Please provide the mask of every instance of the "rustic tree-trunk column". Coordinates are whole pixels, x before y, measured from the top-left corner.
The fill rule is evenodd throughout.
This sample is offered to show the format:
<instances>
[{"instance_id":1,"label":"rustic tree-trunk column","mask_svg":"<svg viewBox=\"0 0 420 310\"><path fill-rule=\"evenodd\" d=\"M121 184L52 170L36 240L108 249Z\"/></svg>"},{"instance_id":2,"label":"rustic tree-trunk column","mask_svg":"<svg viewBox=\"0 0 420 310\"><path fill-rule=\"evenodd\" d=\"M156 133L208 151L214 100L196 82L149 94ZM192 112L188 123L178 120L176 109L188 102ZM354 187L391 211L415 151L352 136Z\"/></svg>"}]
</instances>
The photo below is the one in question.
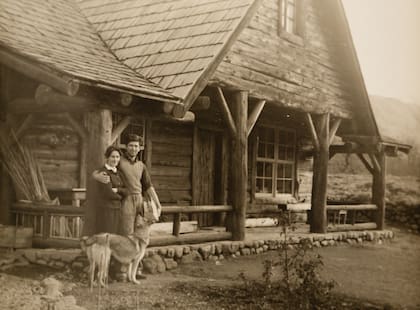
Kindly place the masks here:
<instances>
[{"instance_id":1,"label":"rustic tree-trunk column","mask_svg":"<svg viewBox=\"0 0 420 310\"><path fill-rule=\"evenodd\" d=\"M375 168L373 173L372 194L372 202L377 205L378 208L376 214L376 219L377 229L384 230L385 220L385 194L386 180L385 182L386 176L386 163L384 151L380 151L376 156L379 165L379 169Z\"/></svg>"},{"instance_id":2,"label":"rustic tree-trunk column","mask_svg":"<svg viewBox=\"0 0 420 310\"><path fill-rule=\"evenodd\" d=\"M233 240L244 240L245 236L245 226L247 187L247 173L248 169L247 164L247 121L248 99L248 94L245 90L240 92L237 92L232 96L231 105L232 112L236 128L236 135L233 136L232 151L231 180L231 199L234 211L233 210L232 223L232 234Z\"/></svg>"},{"instance_id":3,"label":"rustic tree-trunk column","mask_svg":"<svg viewBox=\"0 0 420 310\"><path fill-rule=\"evenodd\" d=\"M313 168L312 197L311 195L311 209L310 232L315 233L326 233L327 227L327 216L326 212L327 194L328 160L329 162L329 114L324 114L319 117L316 128L319 145L314 155Z\"/></svg>"},{"instance_id":4,"label":"rustic tree-trunk column","mask_svg":"<svg viewBox=\"0 0 420 310\"><path fill-rule=\"evenodd\" d=\"M88 134L87 145L88 143L87 160L87 191L86 196L87 200L84 227L83 231L84 235L90 235L96 232L96 211L92 202L94 198L94 181L91 176L92 172L96 169L100 168L104 163L104 155L106 148L110 145L112 132L112 115L110 110L104 109L87 113Z\"/></svg>"}]
</instances>

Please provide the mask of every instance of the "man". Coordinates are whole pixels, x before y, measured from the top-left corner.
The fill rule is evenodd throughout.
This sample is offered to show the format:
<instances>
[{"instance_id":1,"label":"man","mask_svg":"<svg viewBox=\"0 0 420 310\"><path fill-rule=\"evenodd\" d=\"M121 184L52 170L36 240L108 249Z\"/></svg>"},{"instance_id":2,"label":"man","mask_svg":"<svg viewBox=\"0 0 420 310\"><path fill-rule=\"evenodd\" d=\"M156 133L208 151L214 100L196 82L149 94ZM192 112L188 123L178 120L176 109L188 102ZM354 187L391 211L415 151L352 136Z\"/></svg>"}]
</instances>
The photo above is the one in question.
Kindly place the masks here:
<instances>
[{"instance_id":1,"label":"man","mask_svg":"<svg viewBox=\"0 0 420 310\"><path fill-rule=\"evenodd\" d=\"M120 233L123 235L128 235L132 234L134 230L135 218L138 213L142 216L144 216L143 203L143 189L146 193L153 200L159 208L161 207L158 197L152 184L150 176L145 165L138 157L140 150L143 149L143 138L134 134L129 134L126 149L126 153L122 156L119 164L119 168L122 173L124 183L127 189L127 196L123 199L121 211L121 229ZM98 181L105 183L109 183L110 181L108 175L95 171L92 176Z\"/></svg>"}]
</instances>

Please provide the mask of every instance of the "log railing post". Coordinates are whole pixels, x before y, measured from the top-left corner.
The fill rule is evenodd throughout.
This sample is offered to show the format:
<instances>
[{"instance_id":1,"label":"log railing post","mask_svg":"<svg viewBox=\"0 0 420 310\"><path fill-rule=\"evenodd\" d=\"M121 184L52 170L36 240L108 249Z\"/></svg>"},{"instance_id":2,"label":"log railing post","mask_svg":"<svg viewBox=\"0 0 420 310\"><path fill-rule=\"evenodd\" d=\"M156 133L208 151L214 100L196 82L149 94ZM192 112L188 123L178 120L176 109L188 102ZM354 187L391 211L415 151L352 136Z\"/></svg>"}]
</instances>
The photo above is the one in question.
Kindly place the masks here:
<instances>
[{"instance_id":1,"label":"log railing post","mask_svg":"<svg viewBox=\"0 0 420 310\"><path fill-rule=\"evenodd\" d=\"M327 196L327 182L328 172L329 150L329 114L328 113L319 116L319 121L317 122L316 131L312 133L317 135L318 149L315 149L314 155L313 168L312 197L311 195L311 209L310 232L315 233L326 233L327 229L327 216L326 212Z\"/></svg>"},{"instance_id":2,"label":"log railing post","mask_svg":"<svg viewBox=\"0 0 420 310\"><path fill-rule=\"evenodd\" d=\"M233 240L244 240L245 236L245 226L247 186L247 173L248 169L247 164L247 140L248 133L247 122L248 98L248 93L245 91L241 91L233 94L231 104L236 131L236 135L233 135L232 152L231 179L231 199L233 207L232 222L232 236Z\"/></svg>"},{"instance_id":3,"label":"log railing post","mask_svg":"<svg viewBox=\"0 0 420 310\"><path fill-rule=\"evenodd\" d=\"M376 219L377 229L381 230L384 229L385 221L385 189L386 184L385 180L386 176L386 166L385 153L382 151L372 156L375 156L378 163L378 167L375 167L373 172L372 193L372 202L377 205L378 208L376 214Z\"/></svg>"},{"instance_id":4,"label":"log railing post","mask_svg":"<svg viewBox=\"0 0 420 310\"><path fill-rule=\"evenodd\" d=\"M84 232L83 230L84 235L90 235L96 232L96 211L92 202L95 196L94 187L94 181L91 176L92 172L102 166L104 162L104 154L106 149L110 144L112 132L112 115L110 110L102 109L87 113L88 138L87 139L88 143L87 160L87 188L86 197L87 201L86 204L87 206L85 215Z\"/></svg>"}]
</instances>

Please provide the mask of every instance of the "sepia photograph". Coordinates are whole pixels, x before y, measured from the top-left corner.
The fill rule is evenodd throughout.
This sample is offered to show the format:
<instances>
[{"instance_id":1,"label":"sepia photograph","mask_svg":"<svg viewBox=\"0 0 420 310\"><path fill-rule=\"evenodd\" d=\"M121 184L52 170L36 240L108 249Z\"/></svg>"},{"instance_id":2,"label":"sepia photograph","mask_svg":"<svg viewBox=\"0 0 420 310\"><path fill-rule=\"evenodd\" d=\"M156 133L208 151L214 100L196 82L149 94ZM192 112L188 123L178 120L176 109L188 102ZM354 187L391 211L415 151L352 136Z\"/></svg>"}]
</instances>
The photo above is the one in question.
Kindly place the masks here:
<instances>
[{"instance_id":1,"label":"sepia photograph","mask_svg":"<svg viewBox=\"0 0 420 310\"><path fill-rule=\"evenodd\" d=\"M420 0L0 0L0 310L146 310L150 309L213 310L419 310L420 299Z\"/></svg>"}]
</instances>

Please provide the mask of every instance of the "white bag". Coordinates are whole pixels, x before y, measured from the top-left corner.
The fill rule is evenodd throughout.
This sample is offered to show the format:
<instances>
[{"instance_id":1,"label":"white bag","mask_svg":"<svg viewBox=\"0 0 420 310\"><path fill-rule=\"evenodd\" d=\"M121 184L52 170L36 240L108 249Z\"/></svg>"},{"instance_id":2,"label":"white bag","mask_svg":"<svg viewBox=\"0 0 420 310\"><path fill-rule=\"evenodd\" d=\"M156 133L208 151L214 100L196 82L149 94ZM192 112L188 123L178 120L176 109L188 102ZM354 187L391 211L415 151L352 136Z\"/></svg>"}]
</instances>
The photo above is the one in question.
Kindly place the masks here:
<instances>
[{"instance_id":1,"label":"white bag","mask_svg":"<svg viewBox=\"0 0 420 310\"><path fill-rule=\"evenodd\" d=\"M145 218L150 221L154 222L158 222L160 217L161 211L161 209L150 196L146 194L144 197L143 205L144 213L144 218Z\"/></svg>"}]
</instances>

